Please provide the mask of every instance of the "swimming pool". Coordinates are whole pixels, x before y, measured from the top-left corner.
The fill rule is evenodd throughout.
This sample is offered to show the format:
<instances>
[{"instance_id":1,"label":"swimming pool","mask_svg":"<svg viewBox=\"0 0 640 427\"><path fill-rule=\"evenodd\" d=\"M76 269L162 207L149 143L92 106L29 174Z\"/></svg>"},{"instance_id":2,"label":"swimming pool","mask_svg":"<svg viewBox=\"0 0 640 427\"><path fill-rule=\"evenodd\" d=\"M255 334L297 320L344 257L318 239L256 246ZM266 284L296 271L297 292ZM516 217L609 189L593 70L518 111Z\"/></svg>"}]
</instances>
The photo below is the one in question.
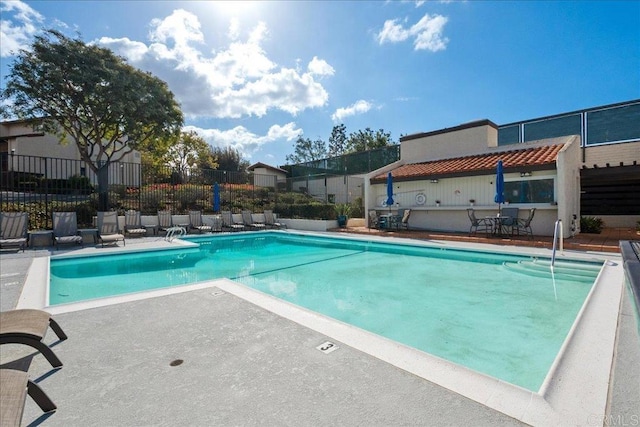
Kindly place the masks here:
<instances>
[{"instance_id":1,"label":"swimming pool","mask_svg":"<svg viewBox=\"0 0 640 427\"><path fill-rule=\"evenodd\" d=\"M100 256L50 259L50 304L60 304L87 298L100 298L117 293L140 291L161 286L174 286L226 277L253 288L412 347L534 391L540 388L593 284L601 265L588 262L559 263L552 276L545 260L524 256L426 247L283 233L252 233L244 235L212 236L189 238L199 247Z\"/></svg>"}]
</instances>

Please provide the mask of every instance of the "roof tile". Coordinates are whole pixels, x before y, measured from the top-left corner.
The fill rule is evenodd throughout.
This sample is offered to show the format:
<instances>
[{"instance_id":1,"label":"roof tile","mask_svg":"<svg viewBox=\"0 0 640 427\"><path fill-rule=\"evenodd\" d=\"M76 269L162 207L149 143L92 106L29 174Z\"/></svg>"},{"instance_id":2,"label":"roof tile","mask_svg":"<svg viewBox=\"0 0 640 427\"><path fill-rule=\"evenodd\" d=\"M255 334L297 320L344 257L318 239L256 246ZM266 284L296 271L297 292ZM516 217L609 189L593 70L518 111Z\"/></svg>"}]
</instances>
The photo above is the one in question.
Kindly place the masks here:
<instances>
[{"instance_id":1,"label":"roof tile","mask_svg":"<svg viewBox=\"0 0 640 427\"><path fill-rule=\"evenodd\" d=\"M564 144L553 145L477 155L403 165L392 171L393 179L416 179L434 175L463 174L482 171L493 172L497 164L498 160L502 160L504 169L519 167L541 166L555 163L558 154ZM376 176L371 179L372 183L386 181L387 172Z\"/></svg>"}]
</instances>

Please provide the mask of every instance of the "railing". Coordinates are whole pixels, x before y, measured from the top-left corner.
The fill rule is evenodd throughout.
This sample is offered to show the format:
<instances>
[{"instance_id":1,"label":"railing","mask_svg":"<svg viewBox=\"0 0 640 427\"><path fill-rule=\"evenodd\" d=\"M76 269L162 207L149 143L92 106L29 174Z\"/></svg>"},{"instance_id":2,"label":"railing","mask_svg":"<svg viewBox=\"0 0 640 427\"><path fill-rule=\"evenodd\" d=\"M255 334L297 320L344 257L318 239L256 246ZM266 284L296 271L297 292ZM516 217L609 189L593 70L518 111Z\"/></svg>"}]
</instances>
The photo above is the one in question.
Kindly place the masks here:
<instances>
[{"instance_id":1,"label":"railing","mask_svg":"<svg viewBox=\"0 0 640 427\"><path fill-rule=\"evenodd\" d=\"M187 233L185 227L179 226L175 226L170 228L168 228L166 233L165 240L169 242L172 242L174 238L178 237L178 238L186 235Z\"/></svg>"},{"instance_id":2,"label":"railing","mask_svg":"<svg viewBox=\"0 0 640 427\"><path fill-rule=\"evenodd\" d=\"M558 219L555 223L554 230L553 243L551 263L551 269L553 269L555 261L557 245L558 239L560 242L560 252L563 253L563 231L562 220Z\"/></svg>"}]
</instances>

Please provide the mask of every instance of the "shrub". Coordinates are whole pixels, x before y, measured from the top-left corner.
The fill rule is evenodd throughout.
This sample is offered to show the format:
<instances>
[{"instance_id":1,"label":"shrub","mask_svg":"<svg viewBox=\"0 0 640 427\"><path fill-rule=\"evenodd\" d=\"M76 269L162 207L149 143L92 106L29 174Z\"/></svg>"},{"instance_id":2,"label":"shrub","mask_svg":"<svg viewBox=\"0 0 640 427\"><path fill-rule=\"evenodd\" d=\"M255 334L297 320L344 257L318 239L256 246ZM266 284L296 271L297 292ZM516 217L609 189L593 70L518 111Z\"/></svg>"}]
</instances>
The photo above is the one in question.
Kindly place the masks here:
<instances>
[{"instance_id":1,"label":"shrub","mask_svg":"<svg viewBox=\"0 0 640 427\"><path fill-rule=\"evenodd\" d=\"M604 221L600 218L596 217L592 217L586 216L588 217L581 217L580 222L580 226L581 232L586 233L591 233L600 234L604 226Z\"/></svg>"}]
</instances>

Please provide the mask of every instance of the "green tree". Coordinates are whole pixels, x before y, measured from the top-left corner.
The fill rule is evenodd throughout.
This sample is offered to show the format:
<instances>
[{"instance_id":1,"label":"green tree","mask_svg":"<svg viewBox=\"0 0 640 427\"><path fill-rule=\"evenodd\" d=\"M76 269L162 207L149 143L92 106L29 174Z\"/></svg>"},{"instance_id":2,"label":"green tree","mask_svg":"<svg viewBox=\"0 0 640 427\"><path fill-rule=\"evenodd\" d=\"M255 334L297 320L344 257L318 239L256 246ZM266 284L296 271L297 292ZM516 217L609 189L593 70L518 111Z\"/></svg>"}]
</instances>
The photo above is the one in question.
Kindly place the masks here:
<instances>
[{"instance_id":1,"label":"green tree","mask_svg":"<svg viewBox=\"0 0 640 427\"><path fill-rule=\"evenodd\" d=\"M76 143L81 157L98 176L101 210L107 207L108 166L134 150L143 151L167 148L161 146L170 140L169 136L178 133L183 122L183 116L178 104L165 82L154 76L132 67L108 49L86 44L80 39L71 39L54 30L46 30L43 35L36 36L30 50L21 50L9 69L6 86L0 96L2 101L9 104L1 113L24 119L38 119L44 131L57 134L63 141L67 136Z\"/></svg>"},{"instance_id":2,"label":"green tree","mask_svg":"<svg viewBox=\"0 0 640 427\"><path fill-rule=\"evenodd\" d=\"M295 164L324 159L328 156L327 150L325 142L320 139L313 141L310 139L299 136L294 145L294 154L290 154L286 156L286 161L290 164Z\"/></svg>"},{"instance_id":3,"label":"green tree","mask_svg":"<svg viewBox=\"0 0 640 427\"><path fill-rule=\"evenodd\" d=\"M328 155L332 157L340 156L346 153L347 143L346 126L344 124L340 124L333 127L331 134L329 138L328 151Z\"/></svg>"},{"instance_id":4,"label":"green tree","mask_svg":"<svg viewBox=\"0 0 640 427\"><path fill-rule=\"evenodd\" d=\"M382 128L375 132L369 128L352 133L351 133L347 142L347 146L346 153L360 152L393 145L394 143L389 132L385 132Z\"/></svg>"},{"instance_id":5,"label":"green tree","mask_svg":"<svg viewBox=\"0 0 640 427\"><path fill-rule=\"evenodd\" d=\"M231 147L227 147L223 148L219 147L214 147L213 152L220 170L229 171L245 171L250 165L247 160L243 159L239 151Z\"/></svg>"},{"instance_id":6,"label":"green tree","mask_svg":"<svg viewBox=\"0 0 640 427\"><path fill-rule=\"evenodd\" d=\"M189 182L189 176L194 174L201 164L207 165L213 169L217 166L215 159L208 143L194 131L187 132L183 131L179 135L174 144L170 147L165 156L165 163L173 167L179 175L181 182Z\"/></svg>"}]
</instances>

